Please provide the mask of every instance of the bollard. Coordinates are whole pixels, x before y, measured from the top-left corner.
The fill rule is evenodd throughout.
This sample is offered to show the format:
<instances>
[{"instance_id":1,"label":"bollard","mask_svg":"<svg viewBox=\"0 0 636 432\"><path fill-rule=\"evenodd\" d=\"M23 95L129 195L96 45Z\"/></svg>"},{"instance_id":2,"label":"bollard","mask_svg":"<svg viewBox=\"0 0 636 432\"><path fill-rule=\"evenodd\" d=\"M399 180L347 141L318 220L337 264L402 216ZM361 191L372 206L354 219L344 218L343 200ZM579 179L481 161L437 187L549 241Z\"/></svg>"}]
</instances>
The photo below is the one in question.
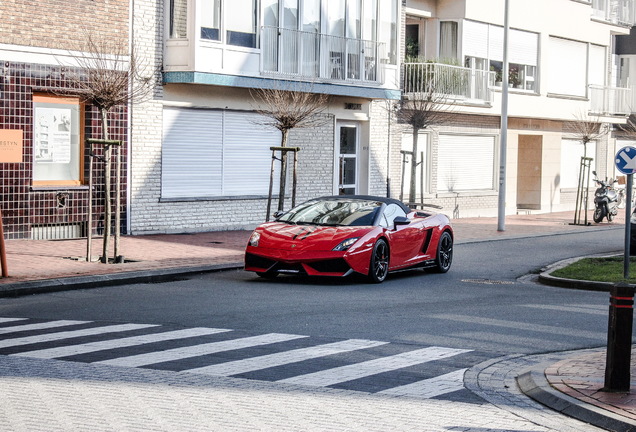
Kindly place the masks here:
<instances>
[{"instance_id":1,"label":"bollard","mask_svg":"<svg viewBox=\"0 0 636 432\"><path fill-rule=\"evenodd\" d=\"M604 387L601 391L612 392L630 392L630 376L634 295L634 287L626 283L619 283L610 288L610 301L608 327L608 338Z\"/></svg>"}]
</instances>

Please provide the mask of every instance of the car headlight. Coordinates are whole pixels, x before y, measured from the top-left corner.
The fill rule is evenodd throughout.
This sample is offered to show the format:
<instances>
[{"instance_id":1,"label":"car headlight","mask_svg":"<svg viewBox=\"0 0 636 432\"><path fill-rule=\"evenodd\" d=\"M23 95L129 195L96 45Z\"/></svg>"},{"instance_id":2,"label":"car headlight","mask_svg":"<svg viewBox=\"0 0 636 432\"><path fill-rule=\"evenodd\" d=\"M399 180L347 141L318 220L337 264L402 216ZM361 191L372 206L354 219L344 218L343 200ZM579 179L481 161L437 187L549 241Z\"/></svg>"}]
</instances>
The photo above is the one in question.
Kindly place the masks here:
<instances>
[{"instance_id":1,"label":"car headlight","mask_svg":"<svg viewBox=\"0 0 636 432\"><path fill-rule=\"evenodd\" d=\"M254 247L258 247L260 238L260 233L256 232L253 232L250 238L248 243L249 245Z\"/></svg>"},{"instance_id":2,"label":"car headlight","mask_svg":"<svg viewBox=\"0 0 636 432\"><path fill-rule=\"evenodd\" d=\"M335 247L334 246L333 251L346 251L360 238L356 237L354 238L350 238L343 241Z\"/></svg>"}]
</instances>

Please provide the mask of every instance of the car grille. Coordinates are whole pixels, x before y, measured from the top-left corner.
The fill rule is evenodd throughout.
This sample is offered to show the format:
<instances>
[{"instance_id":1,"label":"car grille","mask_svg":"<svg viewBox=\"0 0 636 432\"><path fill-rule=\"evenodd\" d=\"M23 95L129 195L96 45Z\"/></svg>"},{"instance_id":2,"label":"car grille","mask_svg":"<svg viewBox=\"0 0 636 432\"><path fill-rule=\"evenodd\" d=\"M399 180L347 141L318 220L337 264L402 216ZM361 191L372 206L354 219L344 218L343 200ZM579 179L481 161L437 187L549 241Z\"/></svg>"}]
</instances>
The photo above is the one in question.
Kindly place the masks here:
<instances>
[{"instance_id":1,"label":"car grille","mask_svg":"<svg viewBox=\"0 0 636 432\"><path fill-rule=\"evenodd\" d=\"M319 272L326 273L345 273L351 269L344 259L333 259L331 260L327 260L314 262L306 264Z\"/></svg>"},{"instance_id":2,"label":"car grille","mask_svg":"<svg viewBox=\"0 0 636 432\"><path fill-rule=\"evenodd\" d=\"M246 267L253 267L257 268L268 269L274 265L275 261L256 255L250 253L246 253L245 257L245 261Z\"/></svg>"}]
</instances>

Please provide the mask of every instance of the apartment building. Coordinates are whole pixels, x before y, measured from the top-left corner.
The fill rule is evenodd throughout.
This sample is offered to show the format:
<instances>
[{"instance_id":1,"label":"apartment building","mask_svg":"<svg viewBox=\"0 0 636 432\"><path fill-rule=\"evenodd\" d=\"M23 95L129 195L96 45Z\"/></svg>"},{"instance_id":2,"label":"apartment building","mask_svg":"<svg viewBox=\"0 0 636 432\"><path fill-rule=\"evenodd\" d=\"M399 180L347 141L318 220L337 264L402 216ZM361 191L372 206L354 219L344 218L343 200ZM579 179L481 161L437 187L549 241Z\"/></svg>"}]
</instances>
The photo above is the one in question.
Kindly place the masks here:
<instances>
[{"instance_id":1,"label":"apartment building","mask_svg":"<svg viewBox=\"0 0 636 432\"><path fill-rule=\"evenodd\" d=\"M0 91L0 201L6 238L35 239L71 238L85 235L88 229L98 232L103 224L99 217L103 212L103 164L95 160L93 171L89 172L89 148L85 143L87 138L101 138L101 131L98 110L84 101L73 79L82 73L77 61L87 54L77 50L86 42L86 29L101 47L114 46L127 50L130 12L128 0L93 1L81 0L63 4L53 0L43 0L36 2L17 1L0 2ZM125 191L126 177L126 152L128 125L126 106L111 110L110 138L124 143L122 155L124 162L122 184ZM89 194L88 179L91 174L95 181L93 195L94 225L87 227ZM125 217L125 194L122 192L123 212ZM95 148L95 154L101 154L101 149Z\"/></svg>"},{"instance_id":2,"label":"apartment building","mask_svg":"<svg viewBox=\"0 0 636 432\"><path fill-rule=\"evenodd\" d=\"M344 193L387 194L388 124L391 101L399 100L401 5L398 0L174 0L159 3L153 0L136 0L134 4L134 41L137 51L163 68L163 81L152 100L134 107L132 127L131 229L133 233L196 231L247 228L264 221L272 163L272 147L281 146L281 132L265 124L253 89L299 90L330 95L330 101L322 114L327 120L317 127L290 130L288 147L298 147L297 198L298 202L317 196ZM276 195L278 178L275 174L274 189Z\"/></svg>"},{"instance_id":3,"label":"apartment building","mask_svg":"<svg viewBox=\"0 0 636 432\"><path fill-rule=\"evenodd\" d=\"M625 73L621 81L615 53L615 37L628 34L634 19L634 2L625 0L549 0L525 1L461 0L450 1L406 0L405 41L408 56L403 66L403 90L406 97L418 94L418 77L444 74L455 77L456 88L448 91L450 117L419 132L418 177L418 193L423 201L439 205L455 217L497 215L500 166L501 136L502 85L508 86L508 121L506 171L506 213L563 211L575 209L580 162L584 149L573 126L577 120L596 121L610 133L588 144L586 156L593 157L591 169L597 171L601 177L614 175L613 158L617 144L614 125L623 123L631 110ZM509 6L508 58L509 81L503 84L504 7L507 2ZM401 125L404 151L409 149L413 131L408 125ZM401 164L400 155L393 154L393 166Z\"/></svg>"}]
</instances>

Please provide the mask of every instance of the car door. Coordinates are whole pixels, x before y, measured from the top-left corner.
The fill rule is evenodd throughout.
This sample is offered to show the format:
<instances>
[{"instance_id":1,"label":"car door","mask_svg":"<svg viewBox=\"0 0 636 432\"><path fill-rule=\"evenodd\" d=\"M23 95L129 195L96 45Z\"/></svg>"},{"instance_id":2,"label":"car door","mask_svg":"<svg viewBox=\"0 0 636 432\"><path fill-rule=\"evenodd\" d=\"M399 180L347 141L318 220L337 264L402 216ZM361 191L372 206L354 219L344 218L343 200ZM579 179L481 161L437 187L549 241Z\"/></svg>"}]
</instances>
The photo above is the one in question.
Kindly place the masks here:
<instances>
[{"instance_id":1,"label":"car door","mask_svg":"<svg viewBox=\"0 0 636 432\"><path fill-rule=\"evenodd\" d=\"M421 225L417 223L401 224L396 225L394 221L398 217L406 217L406 214L402 208L395 204L390 204L384 209L380 223L386 230L385 232L389 241L390 253L390 269L395 269L409 266L414 264L419 256L422 244Z\"/></svg>"}]
</instances>

